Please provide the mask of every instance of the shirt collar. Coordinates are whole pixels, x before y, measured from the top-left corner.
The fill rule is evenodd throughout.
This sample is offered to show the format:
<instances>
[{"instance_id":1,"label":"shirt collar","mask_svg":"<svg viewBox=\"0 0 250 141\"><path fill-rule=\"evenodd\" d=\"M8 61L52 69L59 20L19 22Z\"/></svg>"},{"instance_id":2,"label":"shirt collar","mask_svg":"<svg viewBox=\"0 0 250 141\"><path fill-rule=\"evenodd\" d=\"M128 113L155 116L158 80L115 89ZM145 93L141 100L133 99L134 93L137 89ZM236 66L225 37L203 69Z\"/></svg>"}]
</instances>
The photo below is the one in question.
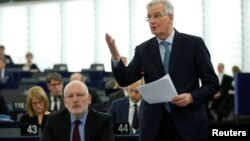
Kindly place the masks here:
<instances>
[{"instance_id":1,"label":"shirt collar","mask_svg":"<svg viewBox=\"0 0 250 141\"><path fill-rule=\"evenodd\" d=\"M87 116L88 115L88 111L87 111L84 113L83 114L79 120L80 120L83 125L85 125ZM75 119L74 115L70 114L71 120L71 124L73 124L75 120L78 120L76 119Z\"/></svg>"},{"instance_id":2,"label":"shirt collar","mask_svg":"<svg viewBox=\"0 0 250 141\"><path fill-rule=\"evenodd\" d=\"M171 44L172 46L174 36L175 34L175 30L172 30L171 35L170 33L169 37L168 37L163 41L165 41ZM159 44L164 40L162 40L158 38L157 39L157 40Z\"/></svg>"},{"instance_id":3,"label":"shirt collar","mask_svg":"<svg viewBox=\"0 0 250 141\"><path fill-rule=\"evenodd\" d=\"M130 106L134 106L134 104L137 104L137 106L140 106L141 102L141 100L140 100L136 103L135 103L131 100L129 98L129 102Z\"/></svg>"}]
</instances>

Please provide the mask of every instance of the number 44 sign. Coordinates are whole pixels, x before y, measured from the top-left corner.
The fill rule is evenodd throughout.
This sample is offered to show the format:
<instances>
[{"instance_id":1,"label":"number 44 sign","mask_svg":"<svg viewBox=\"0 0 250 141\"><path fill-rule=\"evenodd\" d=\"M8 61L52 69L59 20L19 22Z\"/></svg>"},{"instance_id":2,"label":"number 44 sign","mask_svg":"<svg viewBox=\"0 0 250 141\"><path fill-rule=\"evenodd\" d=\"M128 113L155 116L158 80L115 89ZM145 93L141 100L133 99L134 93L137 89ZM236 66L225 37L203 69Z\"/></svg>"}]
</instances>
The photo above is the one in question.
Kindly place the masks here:
<instances>
[{"instance_id":1,"label":"number 44 sign","mask_svg":"<svg viewBox=\"0 0 250 141\"><path fill-rule=\"evenodd\" d=\"M130 134L130 128L129 123L113 123L114 130L114 134Z\"/></svg>"},{"instance_id":2,"label":"number 44 sign","mask_svg":"<svg viewBox=\"0 0 250 141\"><path fill-rule=\"evenodd\" d=\"M20 125L21 131L21 136L37 136L38 134L38 125L36 124L22 124Z\"/></svg>"}]
</instances>

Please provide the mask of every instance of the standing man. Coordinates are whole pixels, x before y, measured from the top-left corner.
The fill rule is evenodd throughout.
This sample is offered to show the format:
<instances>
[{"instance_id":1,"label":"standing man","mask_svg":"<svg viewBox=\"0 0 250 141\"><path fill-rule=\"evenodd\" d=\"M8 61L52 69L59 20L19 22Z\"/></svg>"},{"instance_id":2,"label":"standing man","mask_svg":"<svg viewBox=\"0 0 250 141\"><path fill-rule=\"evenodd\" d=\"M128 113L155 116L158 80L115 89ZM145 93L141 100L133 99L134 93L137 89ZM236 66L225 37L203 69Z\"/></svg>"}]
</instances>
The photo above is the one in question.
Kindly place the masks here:
<instances>
[{"instance_id":1,"label":"standing man","mask_svg":"<svg viewBox=\"0 0 250 141\"><path fill-rule=\"evenodd\" d=\"M59 73L53 72L55 73L51 73L47 75L46 80L48 88L50 92L48 95L49 101L49 110L52 112L64 109L65 107L63 103L62 95L63 89L63 81L62 77Z\"/></svg>"},{"instance_id":2,"label":"standing man","mask_svg":"<svg viewBox=\"0 0 250 141\"><path fill-rule=\"evenodd\" d=\"M214 94L218 92L219 88L219 83L212 64L209 52L203 40L199 37L181 33L173 28L174 13L174 9L171 3L166 0L151 0L147 6L147 18L151 31L156 36L144 42L135 48L135 54L132 60L126 68L120 59L120 55L113 38L108 34L106 34L106 40L112 56L112 70L116 79L121 86L127 86L136 81L142 78L141 71L143 68L145 83L149 83L157 80L163 77L164 75L169 74L177 91L178 95L173 98L170 103L162 103L150 104L143 100L141 104L142 107L140 139L142 141L164 141L168 140L173 141L202 141L207 140L207 119L205 103L212 98ZM157 93L152 93L152 95L157 95ZM199 85L199 80L201 81L201 85Z\"/></svg>"},{"instance_id":3,"label":"standing man","mask_svg":"<svg viewBox=\"0 0 250 141\"><path fill-rule=\"evenodd\" d=\"M103 113L97 112L88 107L91 102L91 96L89 95L87 86L82 82L78 80L71 80L66 86L64 90L64 104L67 109L57 112L51 114L48 119L42 136L40 141L114 141L114 137L112 119L110 115Z\"/></svg>"}]
</instances>

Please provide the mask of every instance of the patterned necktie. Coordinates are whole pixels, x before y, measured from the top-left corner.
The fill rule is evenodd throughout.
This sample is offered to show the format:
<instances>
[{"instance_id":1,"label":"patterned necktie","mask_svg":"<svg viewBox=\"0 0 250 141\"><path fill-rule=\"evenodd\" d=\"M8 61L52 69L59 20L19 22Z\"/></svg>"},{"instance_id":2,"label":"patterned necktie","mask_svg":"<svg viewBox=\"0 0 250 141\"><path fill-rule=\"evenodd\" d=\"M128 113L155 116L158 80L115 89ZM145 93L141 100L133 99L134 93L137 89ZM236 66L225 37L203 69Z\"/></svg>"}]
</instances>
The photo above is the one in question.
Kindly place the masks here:
<instances>
[{"instance_id":1,"label":"patterned necktie","mask_svg":"<svg viewBox=\"0 0 250 141\"><path fill-rule=\"evenodd\" d=\"M136 129L139 127L139 122L138 113L137 104L134 104L134 113L132 122L132 126L135 130Z\"/></svg>"},{"instance_id":2,"label":"patterned necktie","mask_svg":"<svg viewBox=\"0 0 250 141\"><path fill-rule=\"evenodd\" d=\"M164 61L163 63L164 65L165 74L168 74L169 68L170 53L170 51L168 45L169 47L169 43L165 41L162 41L161 43L164 47L165 48ZM166 104L165 102L165 108L170 114L171 112L170 106L168 101Z\"/></svg>"},{"instance_id":3,"label":"patterned necktie","mask_svg":"<svg viewBox=\"0 0 250 141\"><path fill-rule=\"evenodd\" d=\"M76 120L74 122L75 124L73 132L73 137L72 141L81 141L81 137L80 136L78 127L81 122L82 121Z\"/></svg>"}]
</instances>

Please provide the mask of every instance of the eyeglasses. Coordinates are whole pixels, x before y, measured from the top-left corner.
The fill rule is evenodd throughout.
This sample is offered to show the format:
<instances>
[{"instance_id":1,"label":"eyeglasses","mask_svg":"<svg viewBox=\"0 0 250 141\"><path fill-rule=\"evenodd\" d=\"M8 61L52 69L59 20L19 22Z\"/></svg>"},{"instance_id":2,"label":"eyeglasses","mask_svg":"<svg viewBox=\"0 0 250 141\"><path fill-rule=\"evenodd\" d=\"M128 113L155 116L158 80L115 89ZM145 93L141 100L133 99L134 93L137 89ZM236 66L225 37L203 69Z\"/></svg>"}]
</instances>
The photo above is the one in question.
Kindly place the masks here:
<instances>
[{"instance_id":1,"label":"eyeglasses","mask_svg":"<svg viewBox=\"0 0 250 141\"><path fill-rule=\"evenodd\" d=\"M72 100L76 97L77 99L85 97L87 94L83 93L75 93L77 94L72 94L64 97L64 98Z\"/></svg>"},{"instance_id":2,"label":"eyeglasses","mask_svg":"<svg viewBox=\"0 0 250 141\"><path fill-rule=\"evenodd\" d=\"M146 21L149 21L153 18L157 20L159 20L161 17L169 15L170 14L166 14L156 13L157 14L147 16L146 19Z\"/></svg>"},{"instance_id":3,"label":"eyeglasses","mask_svg":"<svg viewBox=\"0 0 250 141\"><path fill-rule=\"evenodd\" d=\"M56 83L51 83L50 85L54 87L60 85L62 85L62 83L60 82Z\"/></svg>"},{"instance_id":4,"label":"eyeglasses","mask_svg":"<svg viewBox=\"0 0 250 141\"><path fill-rule=\"evenodd\" d=\"M40 102L31 102L33 106L34 105L41 105L45 103L42 101L38 101Z\"/></svg>"}]
</instances>

